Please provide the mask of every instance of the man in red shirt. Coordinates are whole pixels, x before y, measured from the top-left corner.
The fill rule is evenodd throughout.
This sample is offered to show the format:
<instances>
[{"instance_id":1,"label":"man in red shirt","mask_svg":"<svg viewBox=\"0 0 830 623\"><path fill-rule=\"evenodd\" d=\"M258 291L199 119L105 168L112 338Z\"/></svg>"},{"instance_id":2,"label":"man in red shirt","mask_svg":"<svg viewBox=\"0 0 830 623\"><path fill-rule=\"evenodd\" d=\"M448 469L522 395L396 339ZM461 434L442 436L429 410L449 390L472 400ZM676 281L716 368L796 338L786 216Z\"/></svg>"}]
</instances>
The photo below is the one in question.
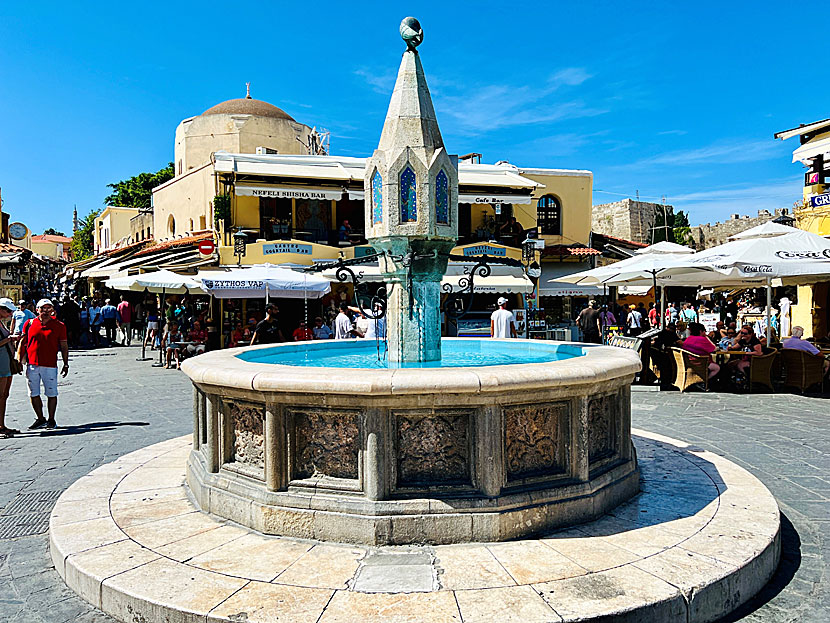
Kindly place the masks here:
<instances>
[{"instance_id":1,"label":"man in red shirt","mask_svg":"<svg viewBox=\"0 0 830 623\"><path fill-rule=\"evenodd\" d=\"M28 428L37 429L44 426L48 429L54 429L56 425L55 416L58 392L57 385L57 354L60 349L63 361L61 374L64 378L69 371L67 333L65 325L54 317L54 307L50 299L41 299L36 306L38 316L30 320L24 325L18 349L18 360L27 363L26 370L31 403L36 414L36 421ZM47 399L48 421L44 416L40 391L41 382Z\"/></svg>"},{"instance_id":2,"label":"man in red shirt","mask_svg":"<svg viewBox=\"0 0 830 623\"><path fill-rule=\"evenodd\" d=\"M300 322L300 323L298 328L294 330L292 336L294 341L311 341L314 337L312 330L308 328L305 320Z\"/></svg>"},{"instance_id":3,"label":"man in red shirt","mask_svg":"<svg viewBox=\"0 0 830 623\"><path fill-rule=\"evenodd\" d=\"M132 307L125 295L121 295L121 301L117 307L119 326L124 336L121 343L123 345L130 346L131 342L131 337L132 331L131 327L132 313Z\"/></svg>"}]
</instances>

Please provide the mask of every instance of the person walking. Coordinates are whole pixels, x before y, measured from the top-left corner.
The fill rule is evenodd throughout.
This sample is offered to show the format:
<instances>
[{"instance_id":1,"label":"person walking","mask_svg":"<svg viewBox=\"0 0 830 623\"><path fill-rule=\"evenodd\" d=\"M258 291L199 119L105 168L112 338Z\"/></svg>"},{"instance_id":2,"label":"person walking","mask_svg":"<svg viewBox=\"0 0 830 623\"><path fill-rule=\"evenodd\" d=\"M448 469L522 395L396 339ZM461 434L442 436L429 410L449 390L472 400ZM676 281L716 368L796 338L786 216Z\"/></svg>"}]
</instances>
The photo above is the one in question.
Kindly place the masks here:
<instances>
[{"instance_id":1,"label":"person walking","mask_svg":"<svg viewBox=\"0 0 830 623\"><path fill-rule=\"evenodd\" d=\"M27 322L23 329L18 349L18 358L21 363L26 362L26 372L31 403L36 415L36 421L28 428L35 429L45 427L53 430L56 426L55 416L57 405L58 381L57 355L60 350L63 362L60 376L65 377L69 370L67 334L65 325L54 317L54 307L50 299L42 299L36 304L37 317ZM40 396L41 383L47 399L48 419L44 417L42 400Z\"/></svg>"},{"instance_id":2,"label":"person walking","mask_svg":"<svg viewBox=\"0 0 830 623\"><path fill-rule=\"evenodd\" d=\"M30 309L29 311L27 301L23 300L19 300L18 305L12 316L12 324L11 333L19 336L25 323L29 320L35 318L35 314Z\"/></svg>"},{"instance_id":3,"label":"person walking","mask_svg":"<svg viewBox=\"0 0 830 623\"><path fill-rule=\"evenodd\" d=\"M490 331L491 338L517 338L514 315L506 308L508 301L505 297L500 297L497 301L498 309L491 314Z\"/></svg>"},{"instance_id":4,"label":"person walking","mask_svg":"<svg viewBox=\"0 0 830 623\"><path fill-rule=\"evenodd\" d=\"M81 324L80 319L80 307L73 296L65 297L62 307L60 319L65 325L67 329L68 340L70 347L78 347L79 344Z\"/></svg>"},{"instance_id":5,"label":"person walking","mask_svg":"<svg viewBox=\"0 0 830 623\"><path fill-rule=\"evenodd\" d=\"M18 309L9 298L0 298L0 438L10 438L21 431L6 426L5 420L7 400L14 375L12 368L13 353L12 345L17 337L5 326L4 322L11 318Z\"/></svg>"},{"instance_id":6,"label":"person walking","mask_svg":"<svg viewBox=\"0 0 830 623\"><path fill-rule=\"evenodd\" d=\"M101 309L101 316L105 331L105 335L108 346L113 346L116 341L116 336L118 324L118 311L116 306L112 305L111 299L106 299L105 304Z\"/></svg>"},{"instance_id":7,"label":"person walking","mask_svg":"<svg viewBox=\"0 0 830 623\"><path fill-rule=\"evenodd\" d=\"M593 343L597 344L601 343L601 337L600 314L597 309L596 301L590 300L587 307L580 312L577 319L577 323L583 334L583 340L588 343Z\"/></svg>"},{"instance_id":8,"label":"person walking","mask_svg":"<svg viewBox=\"0 0 830 623\"><path fill-rule=\"evenodd\" d=\"M120 296L121 301L117 307L117 311L119 320L119 327L122 333L122 337L121 346L130 346L132 335L132 324L133 310L131 305L124 294Z\"/></svg>"},{"instance_id":9,"label":"person walking","mask_svg":"<svg viewBox=\"0 0 830 623\"><path fill-rule=\"evenodd\" d=\"M256 326L251 342L252 345L257 344L267 344L283 342L284 338L279 326L277 315L279 311L277 306L273 304L269 304L266 309L266 318L259 322Z\"/></svg>"},{"instance_id":10,"label":"person walking","mask_svg":"<svg viewBox=\"0 0 830 623\"><path fill-rule=\"evenodd\" d=\"M100 346L100 332L103 320L101 312L102 309L97 299L94 298L89 308L89 322L92 339L92 345L95 349Z\"/></svg>"},{"instance_id":11,"label":"person walking","mask_svg":"<svg viewBox=\"0 0 830 623\"><path fill-rule=\"evenodd\" d=\"M341 302L339 306L339 312L335 320L335 340L349 339L357 335L354 325L348 312L349 308L346 302Z\"/></svg>"},{"instance_id":12,"label":"person walking","mask_svg":"<svg viewBox=\"0 0 830 623\"><path fill-rule=\"evenodd\" d=\"M638 336L642 331L643 317L634 304L631 304L627 318L628 335L632 337Z\"/></svg>"}]
</instances>

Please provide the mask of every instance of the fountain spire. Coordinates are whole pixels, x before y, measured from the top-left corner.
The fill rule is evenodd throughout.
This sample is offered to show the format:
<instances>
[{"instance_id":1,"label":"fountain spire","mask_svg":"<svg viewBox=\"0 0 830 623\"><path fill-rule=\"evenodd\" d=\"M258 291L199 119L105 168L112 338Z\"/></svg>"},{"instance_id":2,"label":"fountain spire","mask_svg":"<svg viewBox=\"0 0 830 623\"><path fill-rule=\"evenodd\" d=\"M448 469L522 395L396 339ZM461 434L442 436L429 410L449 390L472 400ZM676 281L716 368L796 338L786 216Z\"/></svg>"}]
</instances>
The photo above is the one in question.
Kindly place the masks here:
<instances>
[{"instance_id":1,"label":"fountain spire","mask_svg":"<svg viewBox=\"0 0 830 623\"><path fill-rule=\"evenodd\" d=\"M450 156L445 149L417 47L423 39L423 32L417 19L408 16L401 22L400 33L407 45L402 59L378 146L367 163L364 177L367 240L382 256L379 260L380 269L390 287L387 311L387 336L390 361L394 363L435 361L441 359L440 283L447 266L447 254L455 246L458 235L458 156Z\"/></svg>"}]
</instances>

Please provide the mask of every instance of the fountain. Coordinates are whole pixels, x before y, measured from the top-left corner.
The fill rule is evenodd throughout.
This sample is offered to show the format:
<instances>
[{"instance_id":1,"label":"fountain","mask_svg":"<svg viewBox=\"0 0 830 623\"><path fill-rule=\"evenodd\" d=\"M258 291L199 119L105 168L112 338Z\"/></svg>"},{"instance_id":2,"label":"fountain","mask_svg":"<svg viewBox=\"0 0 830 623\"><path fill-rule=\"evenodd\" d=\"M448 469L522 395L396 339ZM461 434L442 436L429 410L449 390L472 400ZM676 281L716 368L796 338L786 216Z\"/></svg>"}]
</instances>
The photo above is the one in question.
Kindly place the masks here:
<instances>
[{"instance_id":1,"label":"fountain","mask_svg":"<svg viewBox=\"0 0 830 623\"><path fill-rule=\"evenodd\" d=\"M182 368L194 382L194 445L187 464L187 482L198 505L204 510L265 533L372 545L506 540L593 519L633 496L639 488L637 463L630 436L630 384L641 363L634 353L616 348L536 341L440 339L440 283L458 232L458 158L446 153L417 48L423 37L419 23L408 17L400 26L406 45L378 147L365 168L366 231L389 289L387 309L388 361L378 361L374 345L352 341L275 345L212 352L186 361Z\"/></svg>"}]
</instances>

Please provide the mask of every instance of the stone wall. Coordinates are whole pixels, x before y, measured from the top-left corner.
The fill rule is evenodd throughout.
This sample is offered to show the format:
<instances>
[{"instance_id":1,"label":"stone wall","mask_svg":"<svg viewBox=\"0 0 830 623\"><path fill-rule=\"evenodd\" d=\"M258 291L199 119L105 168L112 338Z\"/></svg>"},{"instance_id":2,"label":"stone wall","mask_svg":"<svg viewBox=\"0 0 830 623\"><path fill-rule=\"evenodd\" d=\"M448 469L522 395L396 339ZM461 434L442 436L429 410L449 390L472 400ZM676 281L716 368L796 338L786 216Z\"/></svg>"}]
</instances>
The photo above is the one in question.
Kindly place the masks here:
<instances>
[{"instance_id":1,"label":"stone wall","mask_svg":"<svg viewBox=\"0 0 830 623\"><path fill-rule=\"evenodd\" d=\"M652 242L651 235L656 216L665 209L668 213L673 213L673 206L633 200L628 198L617 202L594 205L592 209L592 231L619 238L636 242L648 244Z\"/></svg>"},{"instance_id":2,"label":"stone wall","mask_svg":"<svg viewBox=\"0 0 830 623\"><path fill-rule=\"evenodd\" d=\"M733 214L728 220L712 224L708 223L693 227L690 231L694 247L699 250L710 248L727 242L729 237L751 228L765 223L781 215L789 214L788 208L776 209L774 214L766 210L759 210L756 216L752 217L737 214Z\"/></svg>"}]
</instances>

